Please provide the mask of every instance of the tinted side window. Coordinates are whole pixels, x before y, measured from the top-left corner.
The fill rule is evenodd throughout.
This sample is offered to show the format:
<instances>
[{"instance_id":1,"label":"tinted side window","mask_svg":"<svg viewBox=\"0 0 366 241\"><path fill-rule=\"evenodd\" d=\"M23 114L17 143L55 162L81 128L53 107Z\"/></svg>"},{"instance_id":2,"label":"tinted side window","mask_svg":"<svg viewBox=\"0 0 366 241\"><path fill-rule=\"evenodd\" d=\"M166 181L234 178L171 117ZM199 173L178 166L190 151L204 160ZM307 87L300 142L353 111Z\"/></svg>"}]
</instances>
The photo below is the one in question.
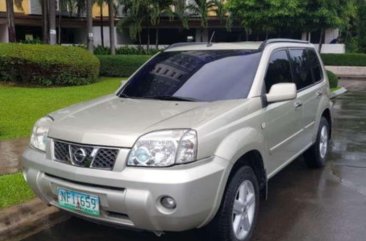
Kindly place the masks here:
<instances>
[{"instance_id":1,"label":"tinted side window","mask_svg":"<svg viewBox=\"0 0 366 241\"><path fill-rule=\"evenodd\" d=\"M307 51L309 62L309 66L311 70L313 76L314 82L318 82L319 81L323 78L322 74L322 70L321 65L320 63L317 55L313 49L307 49Z\"/></svg>"},{"instance_id":2,"label":"tinted side window","mask_svg":"<svg viewBox=\"0 0 366 241\"><path fill-rule=\"evenodd\" d=\"M273 53L270 59L265 79L266 90L267 94L272 86L273 85L279 83L285 83L292 82L290 66L290 63L287 54L288 53L284 50L283 50Z\"/></svg>"},{"instance_id":3,"label":"tinted side window","mask_svg":"<svg viewBox=\"0 0 366 241\"><path fill-rule=\"evenodd\" d=\"M304 49L290 49L290 55L292 63L292 68L294 76L294 80L298 90L302 89L312 84L313 83L313 79L311 71L308 62L309 64L309 55L306 53L309 52Z\"/></svg>"}]
</instances>

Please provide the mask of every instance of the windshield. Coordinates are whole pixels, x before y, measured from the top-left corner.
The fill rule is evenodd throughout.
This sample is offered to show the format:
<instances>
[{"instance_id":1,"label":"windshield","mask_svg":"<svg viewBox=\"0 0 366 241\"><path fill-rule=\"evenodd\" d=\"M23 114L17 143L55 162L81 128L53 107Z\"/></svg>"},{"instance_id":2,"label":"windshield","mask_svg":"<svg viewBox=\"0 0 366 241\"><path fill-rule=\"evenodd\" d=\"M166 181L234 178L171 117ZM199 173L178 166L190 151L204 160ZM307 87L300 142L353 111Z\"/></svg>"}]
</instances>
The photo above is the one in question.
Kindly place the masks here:
<instances>
[{"instance_id":1,"label":"windshield","mask_svg":"<svg viewBox=\"0 0 366 241\"><path fill-rule=\"evenodd\" d=\"M184 51L162 52L150 61L136 73L119 93L119 97L138 98L145 98L171 100L202 101L213 101L246 98L251 87L257 68L260 57L260 52L249 50L206 50L202 51Z\"/></svg>"}]
</instances>

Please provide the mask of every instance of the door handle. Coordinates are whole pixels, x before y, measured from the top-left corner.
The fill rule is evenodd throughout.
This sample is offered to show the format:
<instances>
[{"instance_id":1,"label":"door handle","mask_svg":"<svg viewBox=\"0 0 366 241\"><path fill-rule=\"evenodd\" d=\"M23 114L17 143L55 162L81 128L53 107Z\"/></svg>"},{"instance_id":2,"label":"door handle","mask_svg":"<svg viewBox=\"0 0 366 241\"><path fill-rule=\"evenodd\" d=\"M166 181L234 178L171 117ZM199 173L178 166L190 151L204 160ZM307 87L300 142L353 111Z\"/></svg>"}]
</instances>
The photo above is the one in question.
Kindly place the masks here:
<instances>
[{"instance_id":1,"label":"door handle","mask_svg":"<svg viewBox=\"0 0 366 241\"><path fill-rule=\"evenodd\" d=\"M302 107L303 103L302 105L302 102L298 101L296 101L294 105L295 108L299 108Z\"/></svg>"}]
</instances>

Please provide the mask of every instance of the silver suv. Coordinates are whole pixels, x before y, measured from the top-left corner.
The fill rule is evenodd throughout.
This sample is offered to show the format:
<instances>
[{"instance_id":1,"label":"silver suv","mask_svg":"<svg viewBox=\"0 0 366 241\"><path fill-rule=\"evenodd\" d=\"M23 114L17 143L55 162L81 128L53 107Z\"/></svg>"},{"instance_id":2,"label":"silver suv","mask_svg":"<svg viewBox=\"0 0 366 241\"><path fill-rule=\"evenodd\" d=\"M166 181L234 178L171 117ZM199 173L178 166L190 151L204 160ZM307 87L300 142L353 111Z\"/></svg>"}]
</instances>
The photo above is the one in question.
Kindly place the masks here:
<instances>
[{"instance_id":1,"label":"silver suv","mask_svg":"<svg viewBox=\"0 0 366 241\"><path fill-rule=\"evenodd\" d=\"M258 214L260 196L266 198L268 180L300 155L304 154L306 162L310 167L322 167L326 159L332 124L330 93L326 74L319 56L312 45L302 41L274 39L261 43L253 43L175 44L155 56L143 66L114 94L59 110L39 120L34 127L30 145L24 153L23 160L25 178L35 193L44 201L59 208L94 221L152 231L159 234L165 231L181 231L205 227L219 240L249 240L253 232Z\"/></svg>"}]
</instances>

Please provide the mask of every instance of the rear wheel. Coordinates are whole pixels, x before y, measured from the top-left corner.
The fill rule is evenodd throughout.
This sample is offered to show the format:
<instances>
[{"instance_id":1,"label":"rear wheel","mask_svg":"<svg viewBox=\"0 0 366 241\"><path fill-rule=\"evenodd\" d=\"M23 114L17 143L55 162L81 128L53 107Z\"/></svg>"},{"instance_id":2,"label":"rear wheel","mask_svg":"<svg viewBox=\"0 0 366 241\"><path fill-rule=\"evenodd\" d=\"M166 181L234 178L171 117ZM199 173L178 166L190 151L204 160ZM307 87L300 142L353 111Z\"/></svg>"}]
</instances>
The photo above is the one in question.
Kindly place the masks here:
<instances>
[{"instance_id":1,"label":"rear wheel","mask_svg":"<svg viewBox=\"0 0 366 241\"><path fill-rule=\"evenodd\" d=\"M231 241L246 241L250 240L254 230L257 218L259 207L259 188L256 176L251 168L247 166L243 166L237 171L231 179L228 185L220 208L215 218L209 225L209 231L212 236L210 240Z\"/></svg>"},{"instance_id":2,"label":"rear wheel","mask_svg":"<svg viewBox=\"0 0 366 241\"><path fill-rule=\"evenodd\" d=\"M320 123L317 135L317 137L316 141L313 146L310 147L304 154L305 161L308 166L312 168L319 168L324 166L328 152L329 144L329 124L327 120L323 117L322 116Z\"/></svg>"}]
</instances>

